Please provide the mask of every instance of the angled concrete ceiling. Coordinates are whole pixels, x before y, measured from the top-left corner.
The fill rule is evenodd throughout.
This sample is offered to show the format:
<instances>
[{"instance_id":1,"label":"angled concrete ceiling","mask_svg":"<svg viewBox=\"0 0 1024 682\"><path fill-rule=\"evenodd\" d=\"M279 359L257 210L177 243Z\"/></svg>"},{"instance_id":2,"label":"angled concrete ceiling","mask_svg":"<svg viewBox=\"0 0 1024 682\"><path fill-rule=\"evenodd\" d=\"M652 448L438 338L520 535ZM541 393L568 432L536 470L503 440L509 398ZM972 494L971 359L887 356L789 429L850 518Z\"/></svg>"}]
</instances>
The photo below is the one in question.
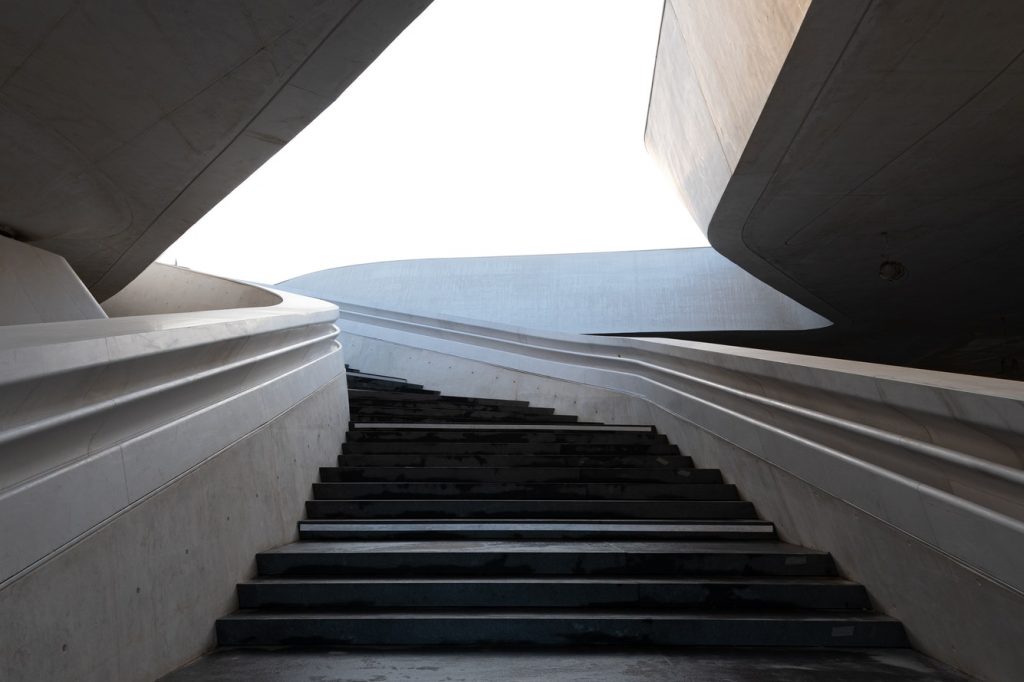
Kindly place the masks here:
<instances>
[{"instance_id":1,"label":"angled concrete ceiling","mask_svg":"<svg viewBox=\"0 0 1024 682\"><path fill-rule=\"evenodd\" d=\"M695 18L690 7L708 5L707 0L669 0L657 69L677 69L684 59L694 62L701 107L679 95L679 76L667 84L655 79L647 145L672 171L718 251L769 284L837 323L837 329L873 334L875 350L883 349L887 337L929 336L930 342L916 360L962 354L970 347L1012 364L1024 331L1024 269L1020 265L1024 234L1024 4L1018 0L841 0L774 0L763 7L806 5L806 13L795 32L773 31L774 41L788 47L769 88L748 90L762 105L746 136L722 127L715 112L726 98L699 69L699 48L684 27ZM717 143L727 150L740 137L738 158L686 141L683 120L693 127L697 108L717 126ZM751 67L735 58L736 72L745 72ZM759 36L750 30L743 39L756 44ZM896 353L891 361L914 361ZM695 167L680 170L684 158Z\"/></svg>"},{"instance_id":2,"label":"angled concrete ceiling","mask_svg":"<svg viewBox=\"0 0 1024 682\"><path fill-rule=\"evenodd\" d=\"M431 1L425 0L189 0L182 1L16 0L4 3L0 21L0 221L16 238L64 256L98 299L105 299L129 282L196 221L326 108Z\"/></svg>"}]
</instances>

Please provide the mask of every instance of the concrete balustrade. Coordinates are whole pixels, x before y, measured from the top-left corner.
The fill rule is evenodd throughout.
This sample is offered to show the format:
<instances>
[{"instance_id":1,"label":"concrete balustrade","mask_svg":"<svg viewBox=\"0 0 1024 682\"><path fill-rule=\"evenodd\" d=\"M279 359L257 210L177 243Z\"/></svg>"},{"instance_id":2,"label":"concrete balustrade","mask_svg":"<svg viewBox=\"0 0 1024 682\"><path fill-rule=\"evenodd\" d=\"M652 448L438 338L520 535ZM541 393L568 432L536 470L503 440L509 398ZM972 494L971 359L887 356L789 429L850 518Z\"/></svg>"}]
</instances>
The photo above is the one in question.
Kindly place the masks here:
<instances>
[{"instance_id":1,"label":"concrete balustrade","mask_svg":"<svg viewBox=\"0 0 1024 682\"><path fill-rule=\"evenodd\" d=\"M119 295L109 312L123 317L0 327L0 612L16 615L0 628L0 679L147 680L157 678L212 647L214 619L233 608L235 583L252 575L252 554L295 538L295 523L318 467L330 463L340 449L349 412L334 305L292 294L281 294L181 269L157 265ZM170 312L174 305L199 307L201 312Z\"/></svg>"},{"instance_id":2,"label":"concrete balustrade","mask_svg":"<svg viewBox=\"0 0 1024 682\"><path fill-rule=\"evenodd\" d=\"M235 284L278 304L267 307L0 327L0 532L6 541L0 560L0 580L6 580L104 520L141 499L337 378L344 372L333 305L295 295L276 296L258 288ZM163 285L178 275L191 281L205 276L160 265ZM59 500L61 514L43 513Z\"/></svg>"}]
</instances>

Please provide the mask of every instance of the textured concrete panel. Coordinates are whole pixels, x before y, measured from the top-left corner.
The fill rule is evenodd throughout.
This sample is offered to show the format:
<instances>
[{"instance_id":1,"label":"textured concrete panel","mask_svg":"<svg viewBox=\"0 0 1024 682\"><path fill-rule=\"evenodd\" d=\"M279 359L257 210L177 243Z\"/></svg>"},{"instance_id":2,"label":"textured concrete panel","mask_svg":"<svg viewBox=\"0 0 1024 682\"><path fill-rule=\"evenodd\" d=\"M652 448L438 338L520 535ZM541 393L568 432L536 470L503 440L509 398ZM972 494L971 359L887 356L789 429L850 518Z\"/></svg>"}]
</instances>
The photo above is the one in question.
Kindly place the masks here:
<instances>
[{"instance_id":1,"label":"textured concrete panel","mask_svg":"<svg viewBox=\"0 0 1024 682\"><path fill-rule=\"evenodd\" d=\"M646 139L648 148L672 176L697 224L705 231L734 172L811 0L669 0L665 5L648 116Z\"/></svg>"},{"instance_id":2,"label":"textured concrete panel","mask_svg":"<svg viewBox=\"0 0 1024 682\"><path fill-rule=\"evenodd\" d=\"M439 259L387 262L337 268L303 275L278 285L282 289L320 298L427 315L449 315L565 332L604 333L680 330L805 329L829 325L828 321L759 282L709 248L533 256Z\"/></svg>"},{"instance_id":3,"label":"textured concrete panel","mask_svg":"<svg viewBox=\"0 0 1024 682\"><path fill-rule=\"evenodd\" d=\"M719 202L732 170L700 86L673 4L667 2L664 12L645 136L646 146L673 179L687 208L699 227L706 232L706 228Z\"/></svg>"},{"instance_id":4,"label":"textured concrete panel","mask_svg":"<svg viewBox=\"0 0 1024 682\"><path fill-rule=\"evenodd\" d=\"M101 319L106 317L105 313L63 258L43 250L0 236L0 326L89 319Z\"/></svg>"},{"instance_id":5,"label":"textured concrete panel","mask_svg":"<svg viewBox=\"0 0 1024 682\"><path fill-rule=\"evenodd\" d=\"M319 467L330 464L339 452L347 422L346 384L342 378L150 495L26 574L0 588L0 678L13 682L45 680L150 681L214 647L214 620L235 608L235 584L254 575L254 553L296 539L296 525Z\"/></svg>"},{"instance_id":6,"label":"textured concrete panel","mask_svg":"<svg viewBox=\"0 0 1024 682\"><path fill-rule=\"evenodd\" d=\"M811 0L670 0L678 30L681 34L705 104L709 112L730 168L735 169L796 35Z\"/></svg>"}]
</instances>

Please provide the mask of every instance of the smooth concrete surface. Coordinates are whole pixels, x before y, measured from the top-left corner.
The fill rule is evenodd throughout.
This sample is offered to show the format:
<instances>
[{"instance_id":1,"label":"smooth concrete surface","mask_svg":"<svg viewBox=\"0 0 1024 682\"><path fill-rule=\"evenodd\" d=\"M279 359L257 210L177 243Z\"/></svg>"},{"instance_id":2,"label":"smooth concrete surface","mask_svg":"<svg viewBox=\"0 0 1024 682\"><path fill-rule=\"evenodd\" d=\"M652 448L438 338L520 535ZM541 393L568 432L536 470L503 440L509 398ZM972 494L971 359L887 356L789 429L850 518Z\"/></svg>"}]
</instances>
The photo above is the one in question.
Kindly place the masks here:
<instances>
[{"instance_id":1,"label":"smooth concrete surface","mask_svg":"<svg viewBox=\"0 0 1024 682\"><path fill-rule=\"evenodd\" d=\"M600 681L673 682L818 682L826 678L832 682L952 682L968 679L913 652L885 650L844 651L836 650L800 651L767 649L618 652L569 652L531 651L499 652L476 649L461 651L428 651L332 650L284 651L249 649L229 649L216 652L163 679L162 682L245 682L256 679L267 682L310 680L340 682L480 682L487 680L526 682L587 682Z\"/></svg>"},{"instance_id":2,"label":"smooth concrete surface","mask_svg":"<svg viewBox=\"0 0 1024 682\"><path fill-rule=\"evenodd\" d=\"M581 333L606 333L681 330L794 330L827 327L830 322L763 284L709 248L552 255L409 260L348 266L311 273L280 283L277 288L319 298L426 315L456 316L541 329Z\"/></svg>"},{"instance_id":3,"label":"smooth concrete surface","mask_svg":"<svg viewBox=\"0 0 1024 682\"><path fill-rule=\"evenodd\" d=\"M5 5L0 21L0 178L0 223L37 246L65 257L96 297L102 302L134 278L177 238L336 99L406 26L428 5L430 0L353 0L253 2L111 3L100 0L38 2L20 0Z\"/></svg>"},{"instance_id":4,"label":"smooth concrete surface","mask_svg":"<svg viewBox=\"0 0 1024 682\"><path fill-rule=\"evenodd\" d=\"M213 648L215 619L236 608L235 585L254 574L253 553L296 539L296 524L319 467L333 462L346 430L346 383L341 376L285 412L153 491L52 556L47 561L0 588L0 678L7 682L67 681L72 682L150 682ZM49 496L47 513L56 515L63 503L59 495Z\"/></svg>"},{"instance_id":5,"label":"smooth concrete surface","mask_svg":"<svg viewBox=\"0 0 1024 682\"><path fill-rule=\"evenodd\" d=\"M1023 138L1018 129L1024 98L1024 5L1017 0L902 0L898 2L812 0L794 38L791 33L800 3L670 0L666 6L648 121L647 146L666 168L717 251L763 281L833 321L844 336L816 338L809 352L1019 379L1024 377L1024 325L1019 292L1024 289L1024 269L1019 268ZM780 41L759 60L747 60L773 35ZM737 109L735 117L708 110L707 101ZM732 119L751 122L752 103L764 104L751 130ZM782 338L772 348L795 349L798 341ZM886 262L898 263L905 273L896 280ZM702 59L720 71L709 77Z\"/></svg>"},{"instance_id":6,"label":"smooth concrete surface","mask_svg":"<svg viewBox=\"0 0 1024 682\"><path fill-rule=\"evenodd\" d=\"M732 176L812 0L667 0L664 9L645 138L649 150L670 174L698 225L705 231Z\"/></svg>"},{"instance_id":7,"label":"smooth concrete surface","mask_svg":"<svg viewBox=\"0 0 1024 682\"><path fill-rule=\"evenodd\" d=\"M133 504L297 404L344 373L344 362L337 339L335 306L289 294L264 293L279 304L267 307L0 327L0 536L4 539L0 562L0 585ZM178 273L192 281L202 275L170 268L164 274Z\"/></svg>"},{"instance_id":8,"label":"smooth concrete surface","mask_svg":"<svg viewBox=\"0 0 1024 682\"><path fill-rule=\"evenodd\" d=\"M147 315L272 306L281 303L282 299L268 290L219 277L154 262L126 287L102 304L103 309L111 318L139 315Z\"/></svg>"},{"instance_id":9,"label":"smooth concrete surface","mask_svg":"<svg viewBox=\"0 0 1024 682\"><path fill-rule=\"evenodd\" d=\"M106 314L62 257L6 237L0 237L0 326L105 318Z\"/></svg>"},{"instance_id":10,"label":"smooth concrete surface","mask_svg":"<svg viewBox=\"0 0 1024 682\"><path fill-rule=\"evenodd\" d=\"M399 313L375 321L342 311L349 360L362 370L407 377L436 390L494 398L518 398L608 423L652 423L704 467L720 467L776 526L785 540L831 552L844 575L865 584L879 609L903 621L916 648L987 680L1014 680L1024 668L1024 658L1015 643L1024 637L1024 594L1009 585L1020 582L1022 545L1019 522L989 508L952 499L973 489L963 469L950 473L946 492L907 477L935 474L936 460L920 460L921 466L892 475L900 455L882 464L862 459L883 446L877 439L861 440L853 418L874 420L907 447L920 438L990 457L1020 450L1012 431L1021 399L1019 386L1012 382L678 342L665 345L695 357L658 360L649 341L583 338L562 354L542 352L540 337L525 330L508 330L505 343L489 343L484 333L499 336L499 330L448 321L434 337L419 318L415 330L398 324ZM771 403L753 401L757 393L781 404L807 402L809 408L837 410L854 430L835 441L822 421L809 428L780 417ZM698 384L708 380L698 372L717 365L756 393L739 402L722 393L701 394L693 383L682 391L666 390L689 373ZM594 355L602 344L615 342L614 356L644 349L641 358L674 367L676 377L660 376L654 383L622 381L627 373L645 374L644 369ZM989 486L989 505L998 504L999 493ZM902 459L912 462L919 456L903 449ZM1013 477L1019 466L999 470ZM548 346L557 335L546 334ZM1021 499L1018 491L1005 499Z\"/></svg>"}]
</instances>

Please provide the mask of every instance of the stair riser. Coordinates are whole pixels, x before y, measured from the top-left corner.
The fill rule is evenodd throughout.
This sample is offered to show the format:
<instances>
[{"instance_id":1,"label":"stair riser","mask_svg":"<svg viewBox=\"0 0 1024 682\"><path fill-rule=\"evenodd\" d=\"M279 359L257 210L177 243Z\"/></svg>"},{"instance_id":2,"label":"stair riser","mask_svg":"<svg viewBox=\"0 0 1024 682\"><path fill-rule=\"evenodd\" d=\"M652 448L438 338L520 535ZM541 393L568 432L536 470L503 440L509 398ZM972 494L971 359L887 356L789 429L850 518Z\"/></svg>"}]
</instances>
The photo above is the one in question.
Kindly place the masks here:
<instances>
[{"instance_id":1,"label":"stair riser","mask_svg":"<svg viewBox=\"0 0 1024 682\"><path fill-rule=\"evenodd\" d=\"M602 553L488 552L460 553L439 551L430 553L416 552L391 552L375 554L269 553L257 555L257 565L260 576L315 575L384 577L485 576L647 576L834 576L834 566L829 556L817 554L797 555L722 553L663 554L638 552L627 554Z\"/></svg>"},{"instance_id":2,"label":"stair riser","mask_svg":"<svg viewBox=\"0 0 1024 682\"><path fill-rule=\"evenodd\" d=\"M326 482L403 482L407 481L426 482L477 481L483 480L498 483L575 483L579 482L596 483L670 483L715 484L723 482L719 470L682 468L678 469L629 469L602 467L535 468L523 467L489 468L476 466L464 467L431 468L409 467L324 467L320 469L320 480Z\"/></svg>"},{"instance_id":3,"label":"stair riser","mask_svg":"<svg viewBox=\"0 0 1024 682\"><path fill-rule=\"evenodd\" d=\"M344 443L342 452L346 454L434 454L439 455L488 454L541 455L619 455L663 457L672 457L680 454L678 449L670 445L636 446L617 444L564 444L496 443L492 444L478 443L400 443L396 442L380 443L358 442L360 443Z\"/></svg>"},{"instance_id":4,"label":"stair riser","mask_svg":"<svg viewBox=\"0 0 1024 682\"><path fill-rule=\"evenodd\" d=\"M362 454L345 454L338 457L338 465L344 467L417 467L432 468L465 467L497 468L512 467L597 468L601 467L650 469L660 467L670 471L693 467L693 462L689 457L675 456L658 456L578 455L574 456L517 454L503 455L482 454L474 455Z\"/></svg>"},{"instance_id":5,"label":"stair riser","mask_svg":"<svg viewBox=\"0 0 1024 682\"><path fill-rule=\"evenodd\" d=\"M489 618L453 618L407 619L383 615L372 619L308 618L261 620L220 620L217 625L218 640L222 646L329 645L488 646L492 645L583 646L629 645L634 646L721 646L900 647L908 645L902 627L892 622L851 624L843 619L819 620L729 619L725 617L709 617L705 619L575 618L558 619L521 617Z\"/></svg>"},{"instance_id":6,"label":"stair riser","mask_svg":"<svg viewBox=\"0 0 1024 682\"><path fill-rule=\"evenodd\" d=\"M396 380L392 380L381 378L377 378L359 377L347 375L348 388L390 391L410 391L412 392L425 389L422 385L408 383Z\"/></svg>"},{"instance_id":7,"label":"stair riser","mask_svg":"<svg viewBox=\"0 0 1024 682\"><path fill-rule=\"evenodd\" d=\"M531 406L527 401L522 401L480 398L433 395L426 395L418 393L405 394L392 391L376 391L360 389L355 389L348 392L350 404L377 403L396 405L406 405L424 403L430 404L445 403L460 405L481 405L514 408L522 408Z\"/></svg>"},{"instance_id":8,"label":"stair riser","mask_svg":"<svg viewBox=\"0 0 1024 682\"><path fill-rule=\"evenodd\" d=\"M352 414L379 412L410 415L414 417L421 414L459 412L552 415L555 411L551 408L536 408L524 406L492 405L456 402L447 401L442 399L437 401L409 403L398 401L364 400L350 401L350 410Z\"/></svg>"},{"instance_id":9,"label":"stair riser","mask_svg":"<svg viewBox=\"0 0 1024 682\"><path fill-rule=\"evenodd\" d=\"M578 420L570 416L506 410L456 409L408 410L352 409L349 418L354 422L374 422L423 423L502 422L506 420L514 420L526 423L537 423L544 424L554 422L574 423Z\"/></svg>"},{"instance_id":10,"label":"stair riser","mask_svg":"<svg viewBox=\"0 0 1024 682\"><path fill-rule=\"evenodd\" d=\"M313 500L306 503L307 516L312 519L348 518L353 519L452 518L495 519L510 518L523 519L552 518L575 519L720 519L756 519L754 508L748 501L653 501L563 500L383 500L329 501Z\"/></svg>"},{"instance_id":11,"label":"stair riser","mask_svg":"<svg viewBox=\"0 0 1024 682\"><path fill-rule=\"evenodd\" d=\"M543 608L582 608L638 610L679 609L829 609L866 610L870 605L862 586L842 583L832 585L811 583L777 584L746 583L735 585L708 583L672 584L573 583L555 581L548 583L473 583L469 582L433 583L338 584L320 583L252 583L238 585L239 608L299 609L458 608L502 608L511 605L518 609Z\"/></svg>"},{"instance_id":12,"label":"stair riser","mask_svg":"<svg viewBox=\"0 0 1024 682\"><path fill-rule=\"evenodd\" d=\"M668 441L664 436L647 432L623 432L580 430L575 431L558 429L544 430L516 429L481 429L477 430L455 429L403 429L382 428L378 429L356 429L348 431L345 444L364 443L412 442L429 443L478 443L487 444L510 443L545 444L583 444L616 445L627 444L639 446L668 445Z\"/></svg>"},{"instance_id":13,"label":"stair riser","mask_svg":"<svg viewBox=\"0 0 1024 682\"><path fill-rule=\"evenodd\" d=\"M590 499L613 500L738 500L736 489L730 485L698 484L593 484L589 483L563 484L527 484L486 482L468 483L439 483L408 482L400 483L314 483L314 498L318 500L397 499L437 499L470 498L503 499Z\"/></svg>"},{"instance_id":14,"label":"stair riser","mask_svg":"<svg viewBox=\"0 0 1024 682\"><path fill-rule=\"evenodd\" d=\"M610 443L572 444L543 443L539 444L523 443L444 443L422 442L386 442L382 443L358 442L343 444L342 452L346 454L435 454L446 455L469 454L522 454L545 455L622 455L670 457L680 455L678 448L668 445L631 445Z\"/></svg>"},{"instance_id":15,"label":"stair riser","mask_svg":"<svg viewBox=\"0 0 1024 682\"><path fill-rule=\"evenodd\" d=\"M638 531L586 531L540 530L504 531L494 530L417 530L338 531L301 529L299 534L300 540L321 541L440 541L477 540L537 541L541 540L554 541L672 541L681 542L699 540L776 540L775 533L728 531L710 529L700 531L678 532Z\"/></svg>"}]
</instances>

